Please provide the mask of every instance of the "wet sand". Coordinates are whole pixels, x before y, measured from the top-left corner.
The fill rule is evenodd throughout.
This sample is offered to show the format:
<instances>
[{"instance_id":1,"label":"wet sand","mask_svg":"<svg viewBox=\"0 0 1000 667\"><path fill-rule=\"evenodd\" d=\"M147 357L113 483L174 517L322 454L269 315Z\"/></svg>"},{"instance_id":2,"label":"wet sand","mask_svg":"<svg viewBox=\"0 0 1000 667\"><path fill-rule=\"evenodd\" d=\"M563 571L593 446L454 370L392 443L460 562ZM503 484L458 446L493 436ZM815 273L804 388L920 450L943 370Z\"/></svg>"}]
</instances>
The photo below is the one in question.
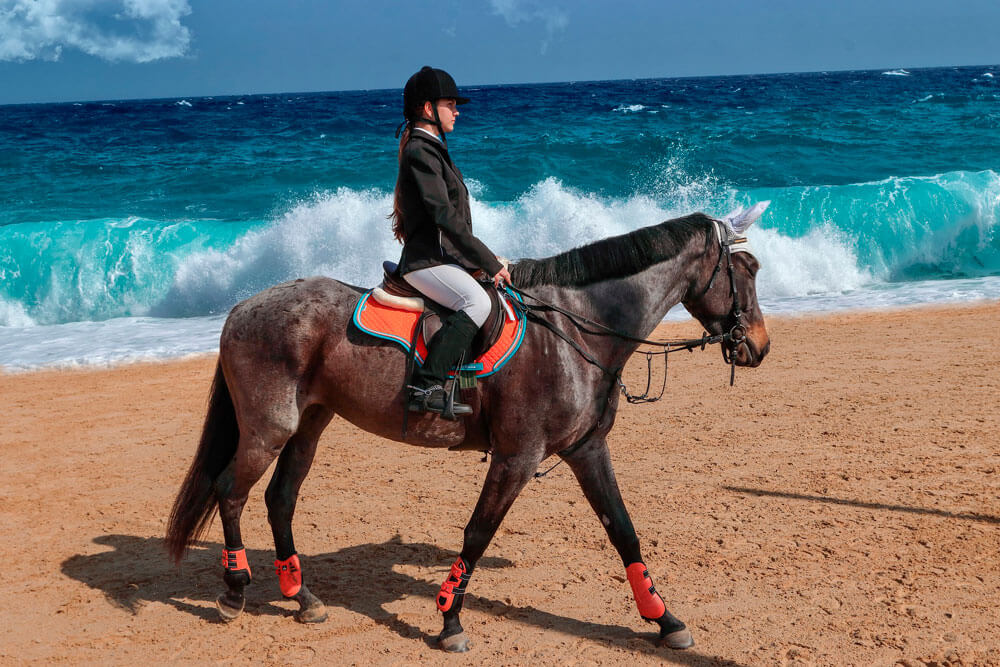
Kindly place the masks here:
<instances>
[{"instance_id":1,"label":"wet sand","mask_svg":"<svg viewBox=\"0 0 1000 667\"><path fill-rule=\"evenodd\" d=\"M0 545L5 575L0 580L0 662L312 662L326 664L657 664L1000 664L1000 352L1000 304L991 304L768 320L773 350L760 369L738 371L734 388L717 350L672 357L667 400L648 406L623 406L609 440L618 478L657 588L694 633L696 647L683 652L657 648L635 609L621 563L566 466L530 483L513 507L473 578L462 618L474 649L464 656L446 656L431 647L441 624L432 599L455 556L486 470L480 455L419 449L375 438L335 419L324 435L296 513L296 540L309 586L328 604L330 619L316 627L297 624L277 587L261 482L252 494L242 524L255 579L243 617L228 625L218 622L213 600L221 590L219 521L179 568L168 563L161 543L168 511L198 439L214 358L103 369L0 375L0 452ZM625 376L631 384L645 383L645 361L634 357ZM698 335L694 323L663 325L663 336Z\"/></svg>"}]
</instances>

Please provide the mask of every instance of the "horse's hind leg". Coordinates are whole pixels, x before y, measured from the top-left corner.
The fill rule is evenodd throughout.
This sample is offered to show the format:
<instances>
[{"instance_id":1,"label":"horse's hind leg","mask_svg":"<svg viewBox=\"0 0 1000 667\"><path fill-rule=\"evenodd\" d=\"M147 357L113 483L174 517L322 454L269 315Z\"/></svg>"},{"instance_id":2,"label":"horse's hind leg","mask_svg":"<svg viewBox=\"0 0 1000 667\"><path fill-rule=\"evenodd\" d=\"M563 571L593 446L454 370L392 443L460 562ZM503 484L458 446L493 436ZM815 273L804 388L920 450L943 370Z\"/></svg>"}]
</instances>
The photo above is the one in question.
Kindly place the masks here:
<instances>
[{"instance_id":1,"label":"horse's hind leg","mask_svg":"<svg viewBox=\"0 0 1000 667\"><path fill-rule=\"evenodd\" d=\"M217 606L224 620L229 621L239 616L245 604L244 589L252 578L241 535L240 518L251 488L258 481L292 434L293 429L274 425L241 425L240 439L235 457L215 482L215 490L224 532L225 550L223 555L224 577L228 590L217 598Z\"/></svg>"},{"instance_id":2,"label":"horse's hind leg","mask_svg":"<svg viewBox=\"0 0 1000 667\"><path fill-rule=\"evenodd\" d=\"M303 413L298 430L290 439L281 454L265 495L276 551L276 567L282 594L299 602L301 608L294 617L301 622L312 623L326 621L327 613L324 604L313 595L302 581L301 567L294 543L291 524L300 488L312 464L319 437L334 415L333 411L318 405L313 405Z\"/></svg>"},{"instance_id":3,"label":"horse's hind leg","mask_svg":"<svg viewBox=\"0 0 1000 667\"><path fill-rule=\"evenodd\" d=\"M672 648L681 649L691 647L694 642L686 626L668 611L662 599L655 589L641 555L639 541L616 482L606 442L602 439L594 439L566 458L581 486L587 499L605 527L611 541L621 557L641 616L646 620L656 622L660 627L659 643Z\"/></svg>"},{"instance_id":4,"label":"horse's hind leg","mask_svg":"<svg viewBox=\"0 0 1000 667\"><path fill-rule=\"evenodd\" d=\"M444 627L438 638L439 647L450 652L463 652L469 649L470 643L464 632L459 619L467 584L477 562L484 552L514 500L537 469L541 456L531 452L512 457L493 456L482 491L472 516L464 531L464 543L459 557L455 562L436 599L438 609L443 612Z\"/></svg>"}]
</instances>

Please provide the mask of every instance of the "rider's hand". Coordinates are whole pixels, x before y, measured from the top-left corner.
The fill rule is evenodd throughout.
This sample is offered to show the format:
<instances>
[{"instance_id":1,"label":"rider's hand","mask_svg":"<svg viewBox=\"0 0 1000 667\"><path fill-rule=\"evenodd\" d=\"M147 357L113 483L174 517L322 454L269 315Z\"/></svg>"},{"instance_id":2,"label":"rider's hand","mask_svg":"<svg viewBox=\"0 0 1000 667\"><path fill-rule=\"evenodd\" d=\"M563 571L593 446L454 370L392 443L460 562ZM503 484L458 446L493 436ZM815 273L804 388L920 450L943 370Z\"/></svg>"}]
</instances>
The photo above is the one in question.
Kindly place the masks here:
<instances>
[{"instance_id":1,"label":"rider's hand","mask_svg":"<svg viewBox=\"0 0 1000 667\"><path fill-rule=\"evenodd\" d=\"M500 287L504 283L511 284L511 277L508 269L504 267L494 276L492 278L492 282L496 287Z\"/></svg>"}]
</instances>

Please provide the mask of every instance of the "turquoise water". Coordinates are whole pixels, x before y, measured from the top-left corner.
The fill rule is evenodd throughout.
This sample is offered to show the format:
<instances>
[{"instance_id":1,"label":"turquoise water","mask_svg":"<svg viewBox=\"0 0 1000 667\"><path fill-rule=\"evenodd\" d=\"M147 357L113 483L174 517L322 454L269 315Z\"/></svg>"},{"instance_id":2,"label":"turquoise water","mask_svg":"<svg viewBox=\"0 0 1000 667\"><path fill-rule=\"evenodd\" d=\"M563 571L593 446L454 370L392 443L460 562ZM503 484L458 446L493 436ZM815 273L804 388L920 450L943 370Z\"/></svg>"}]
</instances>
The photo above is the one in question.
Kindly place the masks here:
<instances>
[{"instance_id":1,"label":"turquoise water","mask_svg":"<svg viewBox=\"0 0 1000 667\"><path fill-rule=\"evenodd\" d=\"M472 191L475 230L496 252L513 257L542 256L698 209L720 216L738 205L769 198L773 204L750 238L763 265L758 290L766 312L807 312L1000 298L1000 98L999 67L958 68L572 83L468 88L470 98L448 143ZM174 356L213 349L224 314L236 301L278 281L322 273L361 285L378 282L380 260L399 256L385 217L391 209L400 90L388 90L0 107L0 365L8 369Z\"/></svg>"}]
</instances>

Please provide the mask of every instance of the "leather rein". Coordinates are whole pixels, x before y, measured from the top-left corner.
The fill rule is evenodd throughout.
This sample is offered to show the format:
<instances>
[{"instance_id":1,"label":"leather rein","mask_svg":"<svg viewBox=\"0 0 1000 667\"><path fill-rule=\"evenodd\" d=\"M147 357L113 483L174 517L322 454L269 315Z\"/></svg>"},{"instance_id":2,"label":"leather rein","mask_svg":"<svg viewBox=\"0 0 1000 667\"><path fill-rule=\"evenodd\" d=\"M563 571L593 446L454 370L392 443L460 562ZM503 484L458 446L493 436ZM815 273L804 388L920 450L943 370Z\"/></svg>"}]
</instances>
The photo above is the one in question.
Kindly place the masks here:
<instances>
[{"instance_id":1,"label":"leather rein","mask_svg":"<svg viewBox=\"0 0 1000 667\"><path fill-rule=\"evenodd\" d=\"M709 291L722 268L722 261L726 259L732 297L730 315L735 323L728 333L710 336L705 332L700 338L659 341L636 337L550 303L511 285L506 286L518 294L534 301L537 305L513 301L514 306L523 312L527 318L541 325L569 344L585 360L613 378L628 402L634 404L652 403L661 400L666 388L669 354L683 350L705 349L709 345L727 343L723 348L724 359L731 367L730 386L734 385L736 358L735 351L741 346L745 346L747 354L752 358L752 351L746 341L746 327L742 324L744 314L740 305L734 277L731 244L747 242L744 237L726 238L718 228L719 222L713 221L719 240L720 252L719 259L707 285L699 294L699 298ZM644 392L636 395L629 392L621 376L622 370L614 370L604 365L565 332L539 313L556 312L566 317L577 329L586 334L598 336L610 336L626 341L661 348L657 351L644 351L647 361L647 383ZM662 385L657 396L649 396L652 379L652 363L655 356L663 356L664 368Z\"/></svg>"}]
</instances>

